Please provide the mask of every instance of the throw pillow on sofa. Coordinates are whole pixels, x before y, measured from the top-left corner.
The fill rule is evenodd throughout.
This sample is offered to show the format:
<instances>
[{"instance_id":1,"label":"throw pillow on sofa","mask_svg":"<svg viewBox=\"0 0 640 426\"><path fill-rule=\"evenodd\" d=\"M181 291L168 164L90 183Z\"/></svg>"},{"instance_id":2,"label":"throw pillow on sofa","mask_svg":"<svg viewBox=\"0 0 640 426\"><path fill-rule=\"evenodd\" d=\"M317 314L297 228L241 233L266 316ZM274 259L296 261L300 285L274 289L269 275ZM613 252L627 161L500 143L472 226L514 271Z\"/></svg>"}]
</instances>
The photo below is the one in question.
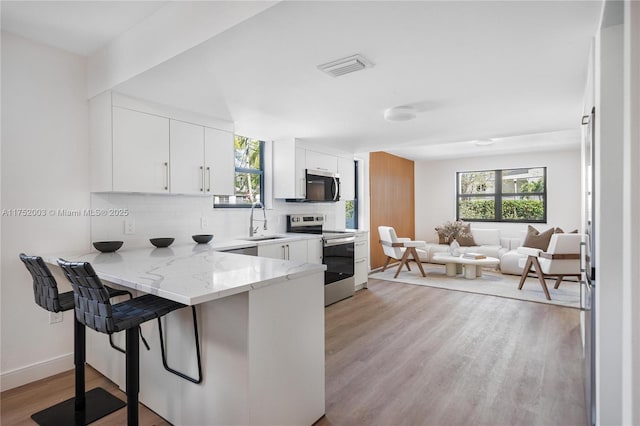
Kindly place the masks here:
<instances>
[{"instance_id":1,"label":"throw pillow on sofa","mask_svg":"<svg viewBox=\"0 0 640 426\"><path fill-rule=\"evenodd\" d=\"M436 230L438 234L439 244L448 244L447 238L443 230L442 230L438 227L436 227L435 230Z\"/></svg>"},{"instance_id":2,"label":"throw pillow on sofa","mask_svg":"<svg viewBox=\"0 0 640 426\"><path fill-rule=\"evenodd\" d=\"M470 224L466 224L463 231L465 234L464 236L460 235L459 234L456 238L457 242L463 247L477 246L472 233L471 234Z\"/></svg>"},{"instance_id":3,"label":"throw pillow on sofa","mask_svg":"<svg viewBox=\"0 0 640 426\"><path fill-rule=\"evenodd\" d=\"M529 224L525 240L522 245L523 247L527 247L539 249L543 251L546 251L549 245L551 237L554 233L555 229L551 228L543 232L539 231Z\"/></svg>"}]
</instances>

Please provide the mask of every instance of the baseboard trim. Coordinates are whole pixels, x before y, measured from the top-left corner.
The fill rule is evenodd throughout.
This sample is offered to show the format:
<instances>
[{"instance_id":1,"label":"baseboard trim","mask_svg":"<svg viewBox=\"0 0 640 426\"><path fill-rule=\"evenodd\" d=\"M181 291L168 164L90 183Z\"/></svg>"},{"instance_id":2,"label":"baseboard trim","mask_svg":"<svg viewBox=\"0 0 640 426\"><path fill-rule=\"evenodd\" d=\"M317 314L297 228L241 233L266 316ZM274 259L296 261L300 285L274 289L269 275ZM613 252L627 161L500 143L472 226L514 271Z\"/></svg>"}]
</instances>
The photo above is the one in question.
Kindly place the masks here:
<instances>
[{"instance_id":1,"label":"baseboard trim","mask_svg":"<svg viewBox=\"0 0 640 426\"><path fill-rule=\"evenodd\" d=\"M74 366L74 360L73 353L69 353L54 358L2 373L0 376L0 391L5 391L20 386L72 369Z\"/></svg>"}]
</instances>

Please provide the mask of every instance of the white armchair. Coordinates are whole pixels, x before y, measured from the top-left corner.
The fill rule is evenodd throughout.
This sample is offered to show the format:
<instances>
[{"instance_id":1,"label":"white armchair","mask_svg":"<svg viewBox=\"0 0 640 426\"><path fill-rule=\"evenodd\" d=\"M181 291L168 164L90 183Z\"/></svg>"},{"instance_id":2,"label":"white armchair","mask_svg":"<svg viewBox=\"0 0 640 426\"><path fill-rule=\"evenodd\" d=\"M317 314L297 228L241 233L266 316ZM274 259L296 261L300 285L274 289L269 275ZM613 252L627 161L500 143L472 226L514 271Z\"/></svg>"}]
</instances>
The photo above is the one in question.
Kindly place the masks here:
<instances>
[{"instance_id":1,"label":"white armchair","mask_svg":"<svg viewBox=\"0 0 640 426\"><path fill-rule=\"evenodd\" d=\"M580 244L582 240L582 234L569 234L562 233L558 234L553 234L546 252L536 248L522 247L518 247L518 253L528 256L520 260L520 265L523 269L518 289L522 289L524 283L530 272L535 273L543 289L547 300L551 300L550 294L546 285L545 278L557 278L553 289L558 289L564 277L569 276L574 276L581 279L580 262Z\"/></svg>"},{"instance_id":2,"label":"white armchair","mask_svg":"<svg viewBox=\"0 0 640 426\"><path fill-rule=\"evenodd\" d=\"M413 241L409 238L399 238L396 233L393 227L385 226L379 226L378 230L383 251L387 258L382 269L384 271L392 259L400 260L400 264L394 276L396 279L405 264L409 271L411 270L408 263L413 260L417 263L418 267L421 272L423 277L427 277L422 267L421 257L427 259L426 244L424 241Z\"/></svg>"}]
</instances>

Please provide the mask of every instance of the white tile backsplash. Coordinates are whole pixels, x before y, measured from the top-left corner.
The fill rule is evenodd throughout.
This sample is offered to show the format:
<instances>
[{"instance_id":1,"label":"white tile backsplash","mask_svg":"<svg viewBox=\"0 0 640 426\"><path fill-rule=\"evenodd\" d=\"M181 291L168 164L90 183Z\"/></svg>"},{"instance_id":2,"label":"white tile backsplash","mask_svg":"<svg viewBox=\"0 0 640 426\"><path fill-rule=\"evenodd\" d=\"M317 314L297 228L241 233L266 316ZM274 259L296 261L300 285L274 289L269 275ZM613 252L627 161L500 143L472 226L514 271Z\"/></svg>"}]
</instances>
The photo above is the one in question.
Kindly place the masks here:
<instances>
[{"instance_id":1,"label":"white tile backsplash","mask_svg":"<svg viewBox=\"0 0 640 426\"><path fill-rule=\"evenodd\" d=\"M210 233L218 240L222 240L248 236L249 228L250 209L238 208L225 209L212 207L212 197L117 193L91 193L91 208L95 210L112 211L128 209L128 216L109 215L91 217L91 241L121 240L129 247L142 247L150 245L149 238L160 237L174 237L177 244L193 242L190 235ZM268 230L264 233L279 233L286 232L286 215L296 213L311 213L325 215L325 229L345 229L345 203L341 202L328 204L320 203L289 203L279 200L274 200L272 209L267 209ZM125 234L125 220L133 220L135 224L135 234ZM201 229L201 218L205 218L207 223L206 229ZM256 210L254 214L256 218L262 218L262 212Z\"/></svg>"}]
</instances>

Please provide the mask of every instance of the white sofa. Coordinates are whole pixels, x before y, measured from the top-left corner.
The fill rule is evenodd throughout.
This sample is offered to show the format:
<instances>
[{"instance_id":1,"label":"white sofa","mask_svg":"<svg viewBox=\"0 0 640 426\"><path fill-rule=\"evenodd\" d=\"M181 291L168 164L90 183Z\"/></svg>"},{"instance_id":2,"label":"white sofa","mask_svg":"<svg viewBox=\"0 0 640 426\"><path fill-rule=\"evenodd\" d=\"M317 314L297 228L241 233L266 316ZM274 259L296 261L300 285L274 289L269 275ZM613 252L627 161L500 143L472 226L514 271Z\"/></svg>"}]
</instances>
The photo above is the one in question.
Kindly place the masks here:
<instances>
[{"instance_id":1,"label":"white sofa","mask_svg":"<svg viewBox=\"0 0 640 426\"><path fill-rule=\"evenodd\" d=\"M473 252L500 259L500 271L507 274L521 275L523 266L519 266L519 261L523 256L516 251L522 244L526 235L526 231L520 232L520 237L502 237L500 229L470 229L477 246L461 247L461 252ZM449 252L449 245L434 243L426 243L426 260L421 255L421 260L433 263L433 256L437 253L442 253Z\"/></svg>"},{"instance_id":2,"label":"white sofa","mask_svg":"<svg viewBox=\"0 0 640 426\"><path fill-rule=\"evenodd\" d=\"M473 252L500 259L510 248L510 239L501 238L499 229L471 229L471 233L477 245L473 246L460 247L461 252ZM433 243L427 243L428 262L431 262L435 254L449 252L449 245Z\"/></svg>"}]
</instances>

